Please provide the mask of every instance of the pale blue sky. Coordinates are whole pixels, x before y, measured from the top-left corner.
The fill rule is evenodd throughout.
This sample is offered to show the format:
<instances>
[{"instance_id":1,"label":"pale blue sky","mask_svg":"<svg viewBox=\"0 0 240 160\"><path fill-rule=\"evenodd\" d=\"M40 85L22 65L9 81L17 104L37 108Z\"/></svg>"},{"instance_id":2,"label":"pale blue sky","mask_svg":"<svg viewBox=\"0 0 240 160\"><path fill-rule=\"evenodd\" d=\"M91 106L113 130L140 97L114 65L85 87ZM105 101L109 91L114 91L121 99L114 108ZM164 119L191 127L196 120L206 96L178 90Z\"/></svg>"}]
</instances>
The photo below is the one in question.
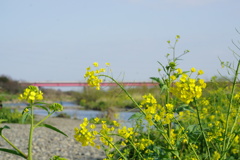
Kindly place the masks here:
<instances>
[{"instance_id":1,"label":"pale blue sky","mask_svg":"<svg viewBox=\"0 0 240 160\"><path fill-rule=\"evenodd\" d=\"M209 79L212 75L217 75L217 70L221 69L218 57L224 60L232 60L232 54L228 47L233 47L231 40L239 40L240 36L236 33L235 28L240 29L240 23L239 19L240 11L240 0L40 0L36 1L28 0L0 0L0 53L1 57L0 68L0 75L7 75L17 80L34 81L84 81L83 76L86 68L94 62L98 62L104 66L105 61L111 63L113 75L121 80L130 81L149 81L149 77L154 76L159 76L157 70L159 66L156 61L165 62L164 56L170 51L166 42L169 40L174 41L175 35L180 34L181 38L177 46L177 53L182 53L186 48L192 52L186 55L180 65L183 69L188 69L194 67L205 71L203 78ZM124 74L124 78L120 77Z\"/></svg>"}]
</instances>

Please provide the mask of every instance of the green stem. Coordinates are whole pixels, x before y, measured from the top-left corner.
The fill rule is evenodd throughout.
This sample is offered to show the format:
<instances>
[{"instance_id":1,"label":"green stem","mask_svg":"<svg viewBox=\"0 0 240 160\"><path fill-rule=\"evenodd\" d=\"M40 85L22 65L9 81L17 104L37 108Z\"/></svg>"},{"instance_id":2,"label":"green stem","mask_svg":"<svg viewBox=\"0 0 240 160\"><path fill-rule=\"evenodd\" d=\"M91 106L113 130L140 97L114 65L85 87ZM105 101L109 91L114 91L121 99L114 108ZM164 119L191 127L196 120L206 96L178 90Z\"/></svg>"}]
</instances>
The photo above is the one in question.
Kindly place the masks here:
<instances>
[{"instance_id":1,"label":"green stem","mask_svg":"<svg viewBox=\"0 0 240 160\"><path fill-rule=\"evenodd\" d=\"M169 74L167 74L168 76L167 86L168 90L167 88L166 99L166 104L169 104L170 98L170 90L171 80L170 76L171 74L171 70ZM168 133L168 137L170 141L171 139L171 130L172 126L171 125L171 121L168 125L167 123L168 131L167 130ZM172 157L170 156L172 155L168 154L168 158ZM175 44L174 46L174 53L175 51ZM166 111L167 111L166 105L165 107ZM173 61L175 59L174 57Z\"/></svg>"},{"instance_id":2,"label":"green stem","mask_svg":"<svg viewBox=\"0 0 240 160\"><path fill-rule=\"evenodd\" d=\"M55 112L53 112L51 113L46 116L40 121L36 124L34 125L34 129L35 128L47 119Z\"/></svg>"},{"instance_id":3,"label":"green stem","mask_svg":"<svg viewBox=\"0 0 240 160\"><path fill-rule=\"evenodd\" d=\"M28 160L32 160L32 142L34 127L34 120L33 113L34 109L33 111L33 106L34 105L30 104L31 114L30 118L31 116L31 123L29 135L28 150Z\"/></svg>"},{"instance_id":4,"label":"green stem","mask_svg":"<svg viewBox=\"0 0 240 160\"><path fill-rule=\"evenodd\" d=\"M230 140L232 141L228 143L230 143L228 146L230 147L226 148L226 149L223 154L224 155L228 152L229 149L230 151L231 146L234 142L235 137L236 139L237 134ZM225 157L223 156L222 157L221 156L219 160L221 160Z\"/></svg>"},{"instance_id":5,"label":"green stem","mask_svg":"<svg viewBox=\"0 0 240 160\"><path fill-rule=\"evenodd\" d=\"M239 59L237 67L235 72L234 79L231 92L230 101L228 108L227 117L225 130L224 137L223 147L222 149L223 153L223 157L226 158L225 155L226 157L226 153L225 151L228 146L230 139L228 139L228 143L227 140L227 134L229 126L229 119L232 106L233 99L233 95L235 90L236 84L237 79L240 65L240 61ZM233 129L232 127L230 134L232 134L233 130ZM227 143L227 145L225 144Z\"/></svg>"},{"instance_id":6,"label":"green stem","mask_svg":"<svg viewBox=\"0 0 240 160\"><path fill-rule=\"evenodd\" d=\"M161 131L165 129L161 124L162 128L162 130L161 129L161 127L160 129L154 121L154 125L159 132L160 132L163 137L167 142L169 145L171 150L175 150L174 146L172 145L168 136L169 135L165 135L165 133L163 131ZM181 157L180 159L179 154L174 153L176 152L171 151L170 152L176 156L179 160L181 160Z\"/></svg>"},{"instance_id":7,"label":"green stem","mask_svg":"<svg viewBox=\"0 0 240 160\"><path fill-rule=\"evenodd\" d=\"M119 86L130 99L140 110L144 115L145 117L146 115L146 114L138 104L126 90L124 87L113 78L107 75L100 75L98 76L103 76L108 78L110 79ZM172 149L174 150L174 148L167 137L167 136L164 135L164 133L162 134L165 140L167 141L171 148ZM157 125L154 121L154 126L162 133L161 129L157 126ZM178 154L174 153L176 152L171 152L180 160L181 159Z\"/></svg>"},{"instance_id":8,"label":"green stem","mask_svg":"<svg viewBox=\"0 0 240 160\"><path fill-rule=\"evenodd\" d=\"M200 115L197 104L195 97L194 99L195 105L197 112L197 117L200 127L201 131L203 135L207 150L207 153L210 160L211 158L211 157L208 144L207 142L205 133L201 122Z\"/></svg>"},{"instance_id":9,"label":"green stem","mask_svg":"<svg viewBox=\"0 0 240 160\"><path fill-rule=\"evenodd\" d=\"M110 79L119 86L130 99L137 107L138 108L140 109L142 113L146 116L146 114L139 105L132 97L122 85L113 78L107 75L100 75L98 76L103 76L109 78Z\"/></svg>"},{"instance_id":10,"label":"green stem","mask_svg":"<svg viewBox=\"0 0 240 160\"><path fill-rule=\"evenodd\" d=\"M2 135L0 136L10 145L18 152L23 156L26 158L29 157L25 154L13 144L4 136Z\"/></svg>"},{"instance_id":11,"label":"green stem","mask_svg":"<svg viewBox=\"0 0 240 160\"><path fill-rule=\"evenodd\" d=\"M109 142L107 143L110 143L117 151L122 157L124 160L128 160L127 159L117 147L110 141L109 140L109 139L104 136L104 135L99 132L99 134L103 137L105 137L103 138Z\"/></svg>"},{"instance_id":12,"label":"green stem","mask_svg":"<svg viewBox=\"0 0 240 160\"><path fill-rule=\"evenodd\" d=\"M132 142L130 139L129 141L132 146L136 151L141 158L142 159L144 159L141 154Z\"/></svg>"},{"instance_id":13,"label":"green stem","mask_svg":"<svg viewBox=\"0 0 240 160\"><path fill-rule=\"evenodd\" d=\"M224 154L224 156L232 145L234 140L237 135L236 133L233 137L234 138L230 138L232 137L232 134L234 130L235 126L237 123L240 111L240 105L237 110L237 114L234 120L234 122L230 132L230 137L227 143L226 148Z\"/></svg>"},{"instance_id":14,"label":"green stem","mask_svg":"<svg viewBox=\"0 0 240 160\"><path fill-rule=\"evenodd\" d=\"M183 131L183 133L186 139L187 138L188 140L188 136L185 132L185 129L184 128L174 116L174 118L175 120ZM198 160L200 160L200 159L197 154L195 149L194 148L190 142L189 144L195 155Z\"/></svg>"}]
</instances>

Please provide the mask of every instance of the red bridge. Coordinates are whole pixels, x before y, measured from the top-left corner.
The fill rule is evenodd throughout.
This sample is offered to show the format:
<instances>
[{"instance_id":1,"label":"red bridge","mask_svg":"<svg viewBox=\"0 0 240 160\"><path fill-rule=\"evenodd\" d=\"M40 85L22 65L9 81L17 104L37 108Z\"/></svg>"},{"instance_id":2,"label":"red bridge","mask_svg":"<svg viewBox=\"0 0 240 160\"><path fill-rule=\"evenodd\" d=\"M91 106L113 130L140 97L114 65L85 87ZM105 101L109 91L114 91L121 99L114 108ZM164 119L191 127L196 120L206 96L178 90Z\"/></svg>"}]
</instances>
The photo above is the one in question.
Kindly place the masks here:
<instances>
[{"instance_id":1,"label":"red bridge","mask_svg":"<svg viewBox=\"0 0 240 160\"><path fill-rule=\"evenodd\" d=\"M85 82L21 82L19 83L26 86L31 85L41 87L79 87L77 86L82 87L87 86L89 85ZM158 83L148 82L121 82L120 84L124 86L154 86L158 85ZM101 83L101 86L117 86L117 84L112 82L105 82Z\"/></svg>"}]
</instances>

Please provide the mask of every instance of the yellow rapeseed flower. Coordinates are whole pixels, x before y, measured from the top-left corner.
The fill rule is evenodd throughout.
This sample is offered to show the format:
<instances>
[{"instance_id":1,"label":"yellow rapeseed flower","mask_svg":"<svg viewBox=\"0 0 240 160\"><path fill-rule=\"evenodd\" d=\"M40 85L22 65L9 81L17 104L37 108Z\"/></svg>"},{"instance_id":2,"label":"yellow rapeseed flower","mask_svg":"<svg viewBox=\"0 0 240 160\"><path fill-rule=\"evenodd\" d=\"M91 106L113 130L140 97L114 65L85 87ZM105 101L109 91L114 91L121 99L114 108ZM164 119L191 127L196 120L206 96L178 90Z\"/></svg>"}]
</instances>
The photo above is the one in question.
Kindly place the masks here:
<instances>
[{"instance_id":1,"label":"yellow rapeseed flower","mask_svg":"<svg viewBox=\"0 0 240 160\"><path fill-rule=\"evenodd\" d=\"M198 73L198 75L200 75L204 74L204 71L203 70L199 70Z\"/></svg>"},{"instance_id":2,"label":"yellow rapeseed flower","mask_svg":"<svg viewBox=\"0 0 240 160\"><path fill-rule=\"evenodd\" d=\"M90 127L91 129L95 129L97 127L93 124L91 124Z\"/></svg>"},{"instance_id":3,"label":"yellow rapeseed flower","mask_svg":"<svg viewBox=\"0 0 240 160\"><path fill-rule=\"evenodd\" d=\"M88 126L89 124L89 122L87 118L84 118L83 121L83 123L79 125L81 127L79 128L75 128L75 133L74 138L78 141L82 143L82 146L93 146L97 147L97 146L94 141L96 139L96 135L99 134L95 131L90 131L89 128L93 129L96 126L90 125L90 127Z\"/></svg>"},{"instance_id":4,"label":"yellow rapeseed flower","mask_svg":"<svg viewBox=\"0 0 240 160\"><path fill-rule=\"evenodd\" d=\"M182 70L183 69L180 68L176 69L176 70L178 74L182 74Z\"/></svg>"},{"instance_id":5,"label":"yellow rapeseed flower","mask_svg":"<svg viewBox=\"0 0 240 160\"><path fill-rule=\"evenodd\" d=\"M212 160L219 160L221 156L217 151L215 151L212 158L214 159Z\"/></svg>"},{"instance_id":6,"label":"yellow rapeseed flower","mask_svg":"<svg viewBox=\"0 0 240 160\"><path fill-rule=\"evenodd\" d=\"M33 103L37 100L42 100L43 98L43 94L39 89L38 87L34 86L28 86L24 91L23 93L19 95L19 99L21 100L25 100L29 103Z\"/></svg>"},{"instance_id":7,"label":"yellow rapeseed flower","mask_svg":"<svg viewBox=\"0 0 240 160\"><path fill-rule=\"evenodd\" d=\"M170 76L171 80L174 80L172 81L176 80L176 76L175 75L172 75Z\"/></svg>"},{"instance_id":8,"label":"yellow rapeseed flower","mask_svg":"<svg viewBox=\"0 0 240 160\"><path fill-rule=\"evenodd\" d=\"M202 89L206 87L206 82L205 84L204 80L200 79L197 81L196 80L191 78L187 75L186 74L182 74L180 78L180 81L175 83L174 87L173 87L170 89L171 93L187 104L189 104L195 98L200 98L202 94Z\"/></svg>"},{"instance_id":9,"label":"yellow rapeseed flower","mask_svg":"<svg viewBox=\"0 0 240 160\"><path fill-rule=\"evenodd\" d=\"M114 126L119 127L120 125L117 121L113 121Z\"/></svg>"},{"instance_id":10,"label":"yellow rapeseed flower","mask_svg":"<svg viewBox=\"0 0 240 160\"><path fill-rule=\"evenodd\" d=\"M191 68L191 72L196 72L196 70L193 66L193 68Z\"/></svg>"},{"instance_id":11,"label":"yellow rapeseed flower","mask_svg":"<svg viewBox=\"0 0 240 160\"><path fill-rule=\"evenodd\" d=\"M96 62L94 62L93 65L94 67L98 67L98 63Z\"/></svg>"},{"instance_id":12,"label":"yellow rapeseed flower","mask_svg":"<svg viewBox=\"0 0 240 160\"><path fill-rule=\"evenodd\" d=\"M166 107L168 112L172 112L173 111L173 107L175 107L171 104L166 104Z\"/></svg>"},{"instance_id":13,"label":"yellow rapeseed flower","mask_svg":"<svg viewBox=\"0 0 240 160\"><path fill-rule=\"evenodd\" d=\"M25 108L23 112L25 113L29 112L29 109L27 108Z\"/></svg>"},{"instance_id":14,"label":"yellow rapeseed flower","mask_svg":"<svg viewBox=\"0 0 240 160\"><path fill-rule=\"evenodd\" d=\"M103 80L101 79L99 79L99 75L103 72L105 72L105 69L103 68L97 69L92 71L91 68L92 67L88 67L87 69L86 67L86 72L84 76L85 79L86 77L88 85L92 87L96 87L97 90L100 90L100 82L101 84ZM96 62L94 62L93 65L94 67L98 67L98 63Z\"/></svg>"},{"instance_id":15,"label":"yellow rapeseed flower","mask_svg":"<svg viewBox=\"0 0 240 160\"><path fill-rule=\"evenodd\" d=\"M94 118L95 123L97 123L101 120L97 117Z\"/></svg>"}]
</instances>

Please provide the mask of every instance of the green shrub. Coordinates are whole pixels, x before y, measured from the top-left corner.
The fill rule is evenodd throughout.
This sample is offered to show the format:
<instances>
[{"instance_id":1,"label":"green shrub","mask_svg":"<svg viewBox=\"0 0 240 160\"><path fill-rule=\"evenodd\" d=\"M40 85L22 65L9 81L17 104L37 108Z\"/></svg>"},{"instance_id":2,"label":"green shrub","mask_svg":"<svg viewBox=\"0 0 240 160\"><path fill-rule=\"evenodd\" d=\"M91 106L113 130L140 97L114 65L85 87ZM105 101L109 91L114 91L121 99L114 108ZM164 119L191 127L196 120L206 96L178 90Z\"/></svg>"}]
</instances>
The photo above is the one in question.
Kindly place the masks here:
<instances>
[{"instance_id":1,"label":"green shrub","mask_svg":"<svg viewBox=\"0 0 240 160\"><path fill-rule=\"evenodd\" d=\"M7 108L3 108L1 109L0 110L0 119L6 119L6 123L21 123L22 115L17 109L12 110L12 109Z\"/></svg>"}]
</instances>

